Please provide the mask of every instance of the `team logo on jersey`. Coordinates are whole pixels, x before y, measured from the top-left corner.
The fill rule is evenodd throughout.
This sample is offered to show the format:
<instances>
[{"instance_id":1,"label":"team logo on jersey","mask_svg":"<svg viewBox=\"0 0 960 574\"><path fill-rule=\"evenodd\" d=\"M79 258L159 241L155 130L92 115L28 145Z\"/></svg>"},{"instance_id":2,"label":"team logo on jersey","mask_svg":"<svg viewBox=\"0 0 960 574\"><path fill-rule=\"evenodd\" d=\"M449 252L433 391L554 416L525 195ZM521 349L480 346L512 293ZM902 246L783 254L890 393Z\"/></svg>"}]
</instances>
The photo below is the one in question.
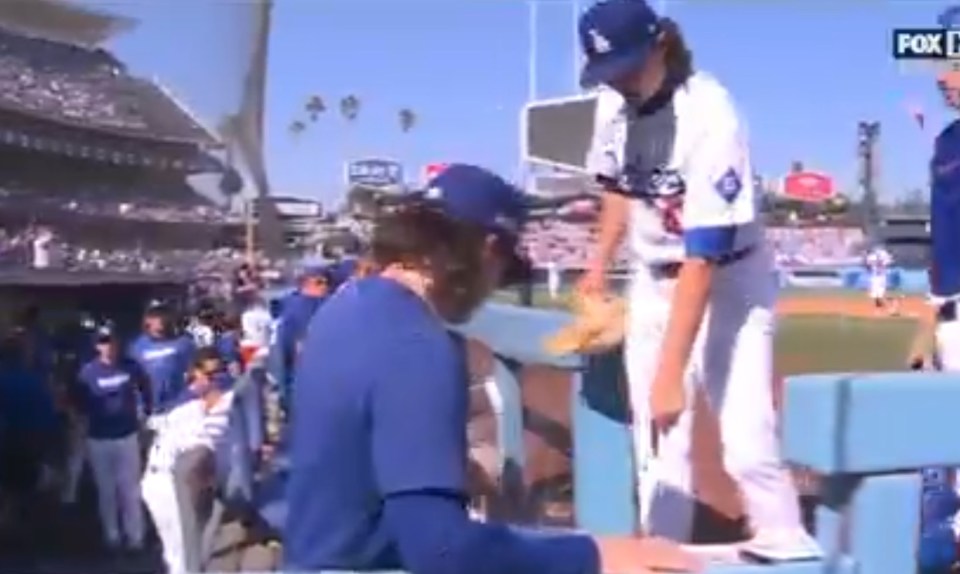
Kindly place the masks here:
<instances>
[{"instance_id":1,"label":"team logo on jersey","mask_svg":"<svg viewBox=\"0 0 960 574\"><path fill-rule=\"evenodd\" d=\"M714 188L720 196L724 198L728 203L732 203L739 195L743 188L741 179L737 172L731 167L726 170L714 184Z\"/></svg>"},{"instance_id":2,"label":"team logo on jersey","mask_svg":"<svg viewBox=\"0 0 960 574\"><path fill-rule=\"evenodd\" d=\"M671 197L685 194L686 189L684 179L677 170L671 169L657 168L651 173L647 187L647 192L649 195L662 197Z\"/></svg>"}]
</instances>

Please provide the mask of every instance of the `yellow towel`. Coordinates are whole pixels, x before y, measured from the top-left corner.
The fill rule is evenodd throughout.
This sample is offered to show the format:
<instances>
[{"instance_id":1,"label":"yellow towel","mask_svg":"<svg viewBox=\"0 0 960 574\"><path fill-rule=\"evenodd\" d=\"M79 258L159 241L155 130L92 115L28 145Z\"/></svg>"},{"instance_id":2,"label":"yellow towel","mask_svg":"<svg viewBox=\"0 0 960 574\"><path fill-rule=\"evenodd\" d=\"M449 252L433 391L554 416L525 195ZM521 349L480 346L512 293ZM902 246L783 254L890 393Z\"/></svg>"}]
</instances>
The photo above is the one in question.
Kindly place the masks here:
<instances>
[{"instance_id":1,"label":"yellow towel","mask_svg":"<svg viewBox=\"0 0 960 574\"><path fill-rule=\"evenodd\" d=\"M574 321L547 339L544 344L546 351L552 354L557 355L572 353L599 354L616 347L622 343L625 335L626 305L621 297L610 294L603 295L575 295L569 305L574 315Z\"/></svg>"}]
</instances>

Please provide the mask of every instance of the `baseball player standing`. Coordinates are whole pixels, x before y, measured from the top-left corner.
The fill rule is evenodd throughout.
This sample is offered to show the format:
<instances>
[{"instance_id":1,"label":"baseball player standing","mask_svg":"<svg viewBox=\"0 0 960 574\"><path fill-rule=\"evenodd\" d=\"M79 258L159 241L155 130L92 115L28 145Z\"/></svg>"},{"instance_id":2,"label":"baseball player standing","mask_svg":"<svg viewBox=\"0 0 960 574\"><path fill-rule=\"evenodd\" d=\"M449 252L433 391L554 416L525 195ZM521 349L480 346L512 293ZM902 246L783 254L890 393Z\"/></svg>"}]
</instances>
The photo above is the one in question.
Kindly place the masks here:
<instances>
[{"instance_id":1,"label":"baseball player standing","mask_svg":"<svg viewBox=\"0 0 960 574\"><path fill-rule=\"evenodd\" d=\"M818 556L821 550L802 527L797 491L779 453L771 384L776 283L757 208L745 127L727 90L711 76L694 70L690 53L675 22L658 16L643 0L605 0L590 7L580 18L579 33L586 61L581 80L585 87L604 86L598 94L596 127L588 167L603 188L599 240L595 255L578 287L594 293L606 289L606 271L627 229L635 260L628 293L629 313L625 355L634 420L634 441L642 525L646 533L689 541L693 524L691 453L694 386L703 385L719 418L725 466L741 491L754 537L743 550L774 559L803 559Z\"/></svg>"},{"instance_id":2,"label":"baseball player standing","mask_svg":"<svg viewBox=\"0 0 960 574\"><path fill-rule=\"evenodd\" d=\"M124 541L130 549L140 549L144 541L144 525L139 478L141 470L138 405L137 397L144 389L145 381L136 366L121 357L115 335L108 326L97 330L95 341L97 356L82 367L78 379L79 409L86 421L88 454L98 497L99 516L106 546L112 550L119 549ZM125 538L121 538L121 525Z\"/></svg>"},{"instance_id":3,"label":"baseball player standing","mask_svg":"<svg viewBox=\"0 0 960 574\"><path fill-rule=\"evenodd\" d=\"M561 276L559 266L555 260L551 259L546 264L547 281L548 291L550 298L555 301L559 298L561 285Z\"/></svg>"},{"instance_id":4,"label":"baseball player standing","mask_svg":"<svg viewBox=\"0 0 960 574\"><path fill-rule=\"evenodd\" d=\"M865 262L869 275L869 296L873 301L874 305L877 310L884 310L887 299L888 277L888 270L893 261L891 256L887 250L881 245L877 245L866 254Z\"/></svg>"},{"instance_id":5,"label":"baseball player standing","mask_svg":"<svg viewBox=\"0 0 960 574\"><path fill-rule=\"evenodd\" d=\"M152 302L147 308L144 317L142 334L131 343L127 350L127 357L136 362L148 378L150 385L152 410L148 411L147 427L153 428L158 424L158 420L167 411L186 386L186 374L196 347L191 337L179 335L175 332L171 310L168 305L158 302Z\"/></svg>"},{"instance_id":6,"label":"baseball player standing","mask_svg":"<svg viewBox=\"0 0 960 574\"><path fill-rule=\"evenodd\" d=\"M265 300L259 296L251 296L252 301L241 315L241 339L240 346L244 364L249 365L254 359L261 360L265 358L268 353L272 335L273 321L270 311Z\"/></svg>"},{"instance_id":7,"label":"baseball player standing","mask_svg":"<svg viewBox=\"0 0 960 574\"><path fill-rule=\"evenodd\" d=\"M960 144L960 120L955 119L938 134L933 144L933 155L930 163L931 181L930 216L929 229L931 242L929 276L930 290L929 305L919 318L917 331L909 358L911 368L918 369L927 366L948 371L960 371L960 316L957 311L960 298L960 251L956 248L960 240ZM952 68L939 73L937 83L947 107L955 110L960 109L960 70ZM939 23L944 28L960 28L960 9L952 8L941 15ZM953 521L954 532L960 537L960 514ZM960 487L954 479L954 488L960 494Z\"/></svg>"}]
</instances>

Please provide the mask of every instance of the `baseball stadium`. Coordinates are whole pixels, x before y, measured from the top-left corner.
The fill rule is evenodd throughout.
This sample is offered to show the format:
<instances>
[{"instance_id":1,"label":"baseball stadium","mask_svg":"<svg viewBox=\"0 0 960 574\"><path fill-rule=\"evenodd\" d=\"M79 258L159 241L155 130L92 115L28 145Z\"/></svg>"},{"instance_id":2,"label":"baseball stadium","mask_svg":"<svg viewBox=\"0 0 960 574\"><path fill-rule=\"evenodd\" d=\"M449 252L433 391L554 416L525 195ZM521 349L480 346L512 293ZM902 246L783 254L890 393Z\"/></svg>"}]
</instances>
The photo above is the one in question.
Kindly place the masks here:
<instances>
[{"instance_id":1,"label":"baseball stadium","mask_svg":"<svg viewBox=\"0 0 960 574\"><path fill-rule=\"evenodd\" d=\"M397 146L360 145L358 125L378 102L358 92L282 91L278 77L301 77L302 44L286 64L267 55L284 47L277 11L288 30L296 27L282 0L178 4L173 16L150 3L25 0L0 3L0 473L0 571L48 574L83 572L148 573L310 571L350 574L489 574L500 569L479 566L502 546L455 566L409 563L392 541L372 569L358 545L346 559L321 568L295 568L288 550L323 546L291 526L314 510L311 480L293 481L305 469L340 479L343 491L387 479L359 475L372 465L306 465L315 445L427 469L436 450L426 441L409 448L358 446L350 422L306 408L307 400L347 392L319 378L338 353L321 354L316 373L303 366L321 332L334 349L350 336L374 343L417 322L370 317L370 327L327 318L359 285L391 281L371 248L385 222L418 201L473 161L469 153L426 163L405 152L431 113L403 105L385 112L395 123ZM946 483L927 484L929 471L960 466L960 444L943 439L960 398L960 384L950 373L910 372L910 352L930 304L931 230L929 201L880 201L879 122L861 122L846 136L858 176L854 185L798 160L771 174L743 174L754 193L777 285L772 425L803 512L804 531L817 539L823 555L798 558L743 550L753 534L743 493L727 469L717 405L701 389L694 399L689 464L693 487L684 503L695 508L691 539L646 549L653 557L592 574L689 570L663 556L695 556L705 572L732 574L890 574L949 571L960 559L951 526L960 504ZM586 319L580 282L598 241L604 189L588 165L599 118L597 91L541 100L533 89L508 123L518 138L520 172L504 178L480 169L489 189L521 193L526 214L512 239L533 273L481 300L463 322L431 310L429 316L454 356L464 416L439 417L426 387L403 388L383 408L408 408L401 431L438 418L464 424L430 435L450 438L463 488L420 490L453 501L454 514L475 529L497 529L498 540L579 536L601 557L606 546L644 541L634 435L640 416L631 410L625 364L623 311L605 318L606 341L557 352L551 342ZM392 382L431 378L435 362L406 360L410 373L344 345L364 368L386 369ZM623 246L608 271L609 297L623 309L636 255ZM291 158L306 160L310 192L276 182ZM333 181L318 191L312 163L338 145ZM376 507L366 492L358 497L374 523L390 513ZM534 53L537 0L528 2L530 57ZM439 522L416 516L407 530L437 530ZM930 492L958 508L929 510ZM567 555L552 549L523 572ZM364 433L377 427L371 406L363 412ZM445 558L461 550L446 546L428 553ZM604 0L610 4L647 5L641 0ZM574 20L589 7L572 1Z\"/></svg>"}]
</instances>

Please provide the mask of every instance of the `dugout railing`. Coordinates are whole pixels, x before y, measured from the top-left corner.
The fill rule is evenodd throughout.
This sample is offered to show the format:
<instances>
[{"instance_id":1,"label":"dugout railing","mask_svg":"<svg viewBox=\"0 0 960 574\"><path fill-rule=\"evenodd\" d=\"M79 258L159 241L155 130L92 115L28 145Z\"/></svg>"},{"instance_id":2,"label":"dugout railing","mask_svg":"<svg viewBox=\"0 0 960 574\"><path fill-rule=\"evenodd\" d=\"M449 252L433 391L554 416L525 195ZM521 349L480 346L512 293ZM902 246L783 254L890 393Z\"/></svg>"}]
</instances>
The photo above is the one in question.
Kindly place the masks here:
<instances>
[{"instance_id":1,"label":"dugout railing","mask_svg":"<svg viewBox=\"0 0 960 574\"><path fill-rule=\"evenodd\" d=\"M908 574L915 572L920 513L921 480L917 470L930 466L960 466L960 443L942 438L960 400L960 377L946 374L912 373L876 373L872 374L825 374L791 377L785 384L781 426L783 450L788 461L820 474L821 482L816 517L816 534L827 554L824 560L759 564L730 561L730 546L705 547L712 562L706 571L742 574L775 571L779 574L841 573L846 574ZM634 476L629 438L629 425L619 355L549 357L542 352L540 342L568 319L564 313L491 304L460 332L468 338L486 343L493 361L488 367L500 396L497 417L500 466L515 465L529 475L536 444L529 435L536 418L527 399L525 369L551 369L567 377L573 476L575 527L595 534L627 534L635 531ZM178 484L185 493L182 511L186 521L195 525L184 533L194 548L203 548L205 516L199 516L195 480L191 485L189 468L178 472ZM204 571L202 557L191 564L191 571Z\"/></svg>"}]
</instances>

